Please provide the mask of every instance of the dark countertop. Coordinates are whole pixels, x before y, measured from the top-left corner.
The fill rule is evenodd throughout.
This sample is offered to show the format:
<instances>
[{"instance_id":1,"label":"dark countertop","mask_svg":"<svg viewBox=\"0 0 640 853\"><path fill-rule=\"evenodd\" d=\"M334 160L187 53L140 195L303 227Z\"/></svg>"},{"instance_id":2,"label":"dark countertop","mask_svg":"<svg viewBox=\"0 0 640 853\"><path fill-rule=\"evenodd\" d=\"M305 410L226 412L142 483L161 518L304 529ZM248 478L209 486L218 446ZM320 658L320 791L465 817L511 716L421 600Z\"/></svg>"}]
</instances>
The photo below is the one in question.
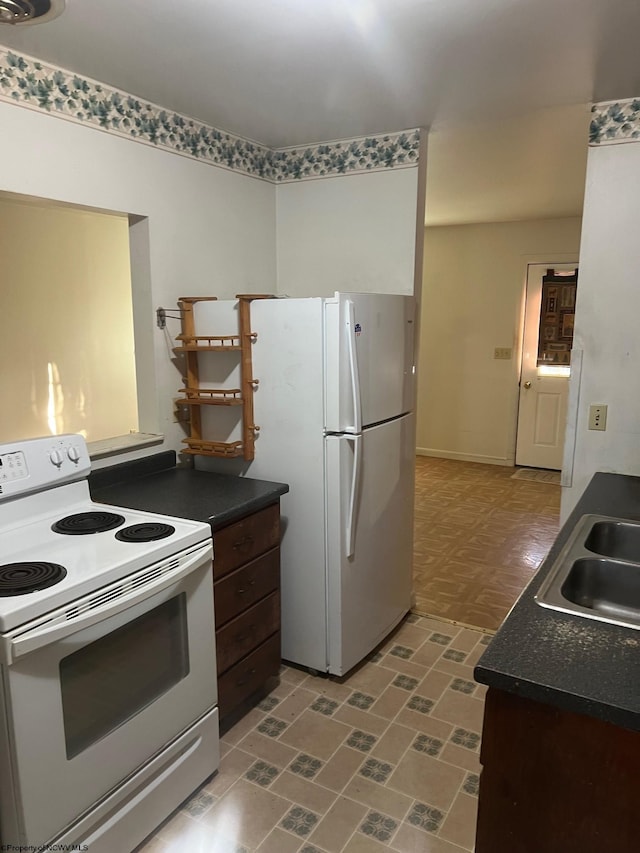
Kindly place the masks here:
<instances>
[{"instance_id":1,"label":"dark countertop","mask_svg":"<svg viewBox=\"0 0 640 853\"><path fill-rule=\"evenodd\" d=\"M176 454L171 450L138 460L122 463L92 472L89 477L91 496L95 501L174 516L209 522L214 530L265 507L290 490L285 484L176 467Z\"/></svg>"},{"instance_id":2,"label":"dark countertop","mask_svg":"<svg viewBox=\"0 0 640 853\"><path fill-rule=\"evenodd\" d=\"M617 626L544 608L535 602L534 597L579 518L590 513L640 520L640 477L597 472L560 532L546 559L518 600L477 664L474 674L477 680L492 687L571 711L601 719L629 729L640 731L640 630Z\"/></svg>"}]
</instances>

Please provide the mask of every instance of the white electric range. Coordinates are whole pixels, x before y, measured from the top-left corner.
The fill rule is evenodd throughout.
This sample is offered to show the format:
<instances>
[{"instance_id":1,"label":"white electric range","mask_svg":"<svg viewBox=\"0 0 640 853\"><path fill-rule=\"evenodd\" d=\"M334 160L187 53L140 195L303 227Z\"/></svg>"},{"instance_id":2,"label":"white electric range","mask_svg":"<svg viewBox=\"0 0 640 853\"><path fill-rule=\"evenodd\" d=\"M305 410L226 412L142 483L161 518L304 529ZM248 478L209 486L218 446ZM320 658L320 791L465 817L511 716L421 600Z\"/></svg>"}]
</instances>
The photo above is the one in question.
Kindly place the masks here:
<instances>
[{"instance_id":1,"label":"white electric range","mask_svg":"<svg viewBox=\"0 0 640 853\"><path fill-rule=\"evenodd\" d=\"M218 767L219 759L211 532L208 524L95 503L91 500L87 480L91 465L82 436L66 435L0 445L0 765L0 841L1 845L88 844L92 853L132 849Z\"/></svg>"}]
</instances>

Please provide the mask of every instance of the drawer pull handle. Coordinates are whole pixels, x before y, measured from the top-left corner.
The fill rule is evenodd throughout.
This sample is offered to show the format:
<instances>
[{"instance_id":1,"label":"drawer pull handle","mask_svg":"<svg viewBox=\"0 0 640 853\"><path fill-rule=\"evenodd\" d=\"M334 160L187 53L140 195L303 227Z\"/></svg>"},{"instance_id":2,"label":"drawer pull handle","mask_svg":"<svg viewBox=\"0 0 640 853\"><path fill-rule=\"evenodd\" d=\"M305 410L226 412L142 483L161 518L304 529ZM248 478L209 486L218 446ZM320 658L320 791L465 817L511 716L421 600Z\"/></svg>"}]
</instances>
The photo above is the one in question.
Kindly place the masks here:
<instances>
[{"instance_id":1,"label":"drawer pull handle","mask_svg":"<svg viewBox=\"0 0 640 853\"><path fill-rule=\"evenodd\" d=\"M247 535L232 545L233 549L242 549L252 545L254 541L253 536Z\"/></svg>"},{"instance_id":2,"label":"drawer pull handle","mask_svg":"<svg viewBox=\"0 0 640 853\"><path fill-rule=\"evenodd\" d=\"M249 589L255 585L255 579L250 579L252 580L249 580L246 587L240 588L237 589L237 594L241 595L246 593L250 591L251 590Z\"/></svg>"},{"instance_id":3,"label":"drawer pull handle","mask_svg":"<svg viewBox=\"0 0 640 853\"><path fill-rule=\"evenodd\" d=\"M236 682L236 686L239 687L243 686L250 680L251 676L255 675L256 671L255 667L249 671L246 675L246 677L237 681Z\"/></svg>"}]
</instances>

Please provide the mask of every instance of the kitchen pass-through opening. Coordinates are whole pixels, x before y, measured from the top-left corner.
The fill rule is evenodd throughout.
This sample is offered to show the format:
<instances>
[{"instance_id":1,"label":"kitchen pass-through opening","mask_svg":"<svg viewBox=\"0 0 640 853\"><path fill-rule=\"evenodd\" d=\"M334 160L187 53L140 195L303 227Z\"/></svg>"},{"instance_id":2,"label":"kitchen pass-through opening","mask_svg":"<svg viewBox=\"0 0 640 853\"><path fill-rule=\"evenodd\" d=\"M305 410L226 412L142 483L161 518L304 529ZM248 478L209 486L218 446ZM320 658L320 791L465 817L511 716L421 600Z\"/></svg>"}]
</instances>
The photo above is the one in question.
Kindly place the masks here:
<instances>
[{"instance_id":1,"label":"kitchen pass-through opening","mask_svg":"<svg viewBox=\"0 0 640 853\"><path fill-rule=\"evenodd\" d=\"M106 441L115 446L114 437L157 432L154 398L155 380L150 339L152 328L147 218L55 202L51 200L0 192L0 269L4 283L0 300L4 316L11 318L0 341L4 398L12 401L0 425L0 441L11 441L45 435L81 433L89 443Z\"/></svg>"}]
</instances>

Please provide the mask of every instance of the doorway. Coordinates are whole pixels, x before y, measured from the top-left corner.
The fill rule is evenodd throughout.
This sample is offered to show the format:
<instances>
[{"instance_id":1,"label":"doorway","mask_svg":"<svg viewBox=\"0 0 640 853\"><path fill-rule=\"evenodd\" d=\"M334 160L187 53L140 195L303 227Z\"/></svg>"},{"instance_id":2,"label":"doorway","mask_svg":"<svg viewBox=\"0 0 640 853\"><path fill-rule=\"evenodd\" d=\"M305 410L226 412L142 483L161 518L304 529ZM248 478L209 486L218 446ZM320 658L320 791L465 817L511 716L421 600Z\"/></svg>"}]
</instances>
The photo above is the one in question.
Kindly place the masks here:
<instances>
[{"instance_id":1,"label":"doorway","mask_svg":"<svg viewBox=\"0 0 640 853\"><path fill-rule=\"evenodd\" d=\"M524 326L515 462L517 466L555 470L561 470L563 454L570 372L570 361L578 270L577 262L560 264L528 264L527 271Z\"/></svg>"}]
</instances>

